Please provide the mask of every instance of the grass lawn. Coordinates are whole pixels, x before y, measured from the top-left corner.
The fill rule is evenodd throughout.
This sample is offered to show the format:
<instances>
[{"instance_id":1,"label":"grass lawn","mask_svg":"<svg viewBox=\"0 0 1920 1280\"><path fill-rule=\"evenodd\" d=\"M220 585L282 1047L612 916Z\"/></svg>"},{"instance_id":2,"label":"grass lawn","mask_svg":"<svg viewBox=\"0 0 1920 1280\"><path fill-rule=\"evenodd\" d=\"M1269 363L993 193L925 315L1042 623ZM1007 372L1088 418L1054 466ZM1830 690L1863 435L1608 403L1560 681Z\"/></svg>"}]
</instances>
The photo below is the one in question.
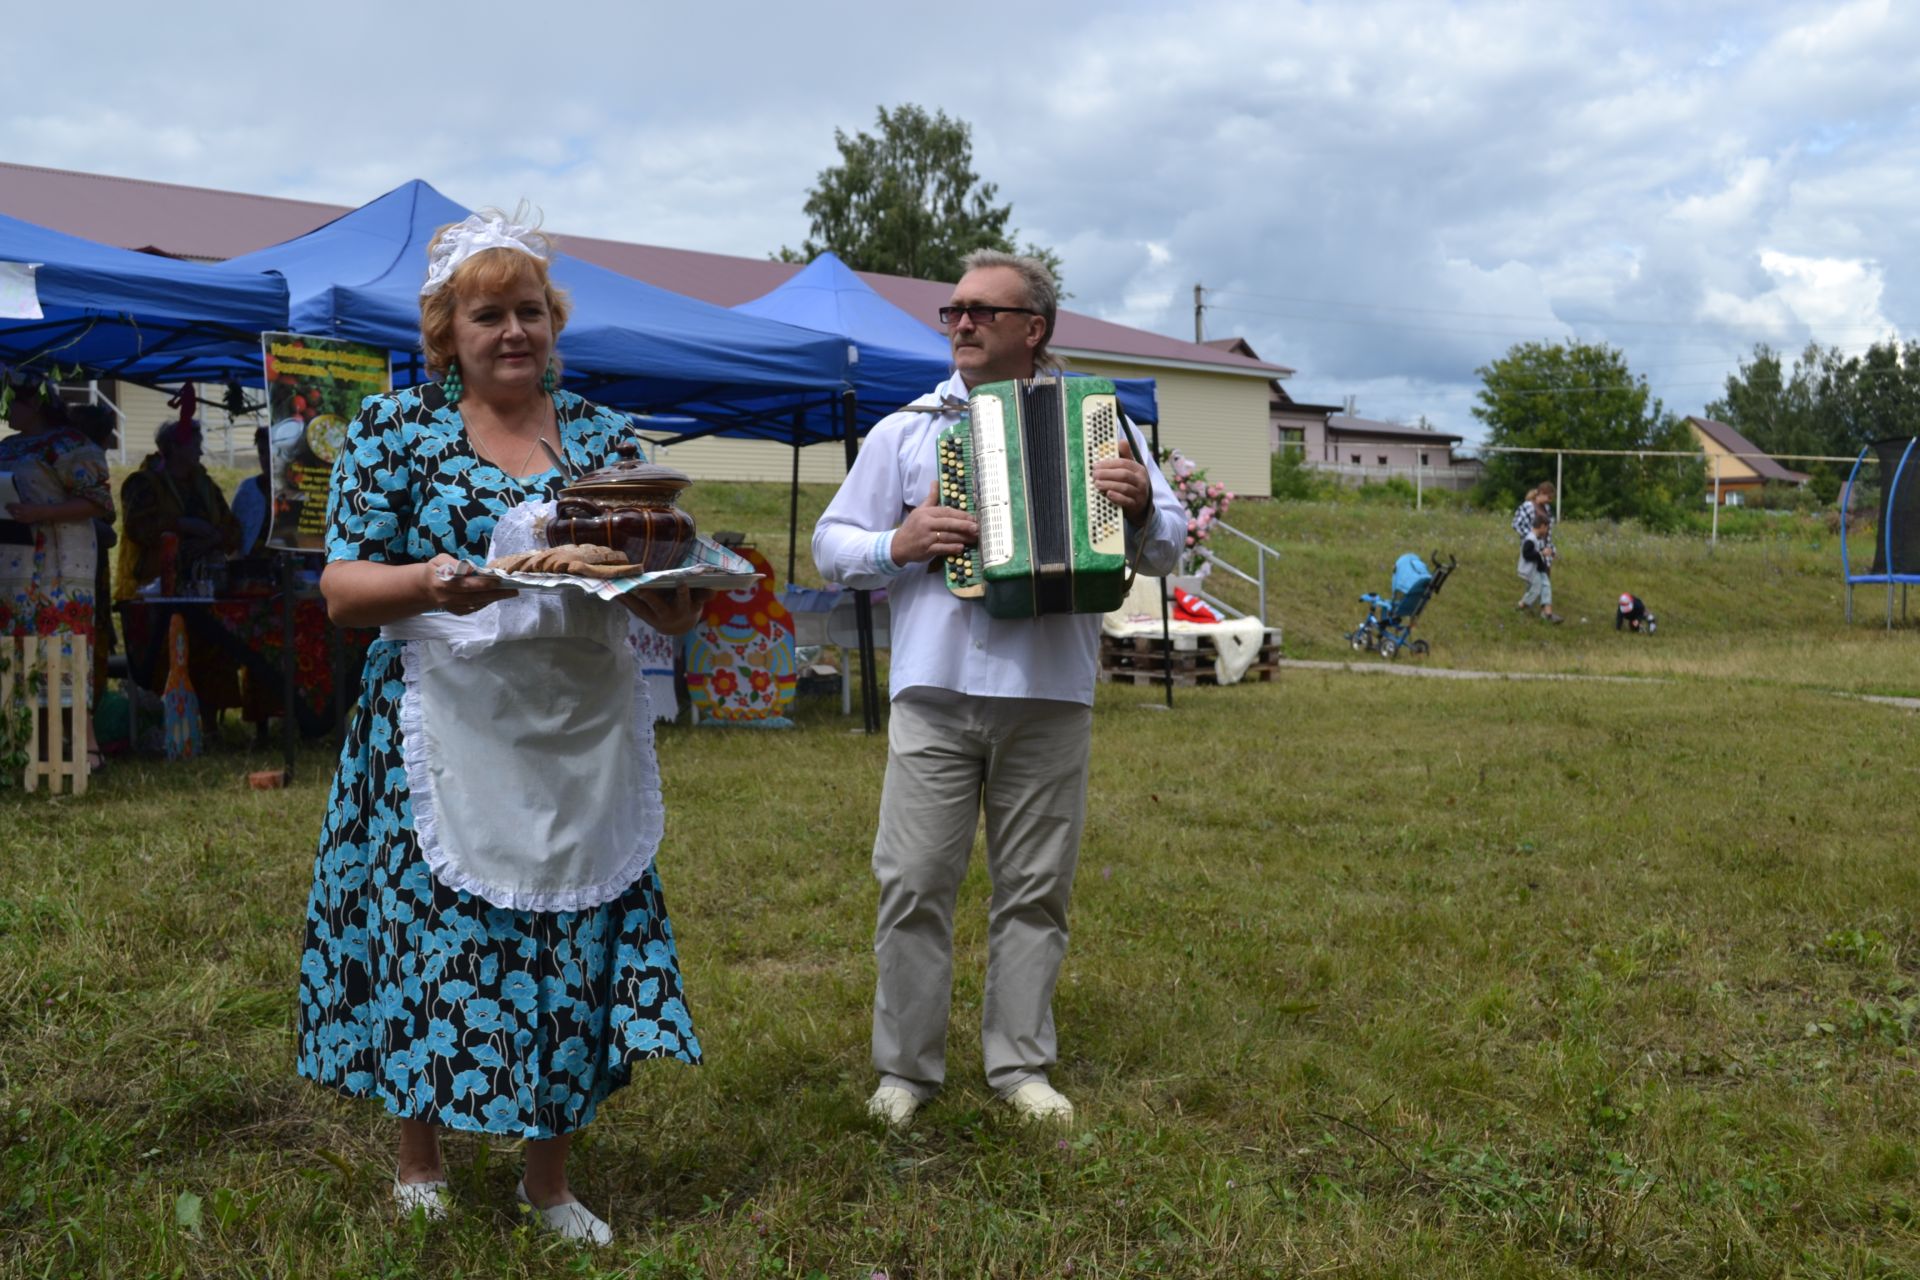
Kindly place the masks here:
<instances>
[{"instance_id":1,"label":"grass lawn","mask_svg":"<svg viewBox=\"0 0 1920 1280\"><path fill-rule=\"evenodd\" d=\"M1706 548L1575 524L1561 532L1560 629L1521 620L1504 518L1327 504L1245 504L1231 518L1286 553L1270 596L1293 656L1344 657L1360 590L1379 590L1401 550L1457 549L1463 569L1421 621L1437 666L1663 675L1661 683L1414 682L1295 670L1266 685L1181 690L1170 713L1154 688L1102 687L1071 953L1055 1003L1075 1130L1031 1131L1010 1122L985 1089L977 1051L986 882L977 866L963 893L949 1087L904 1137L865 1123L872 891L867 861L885 747L812 701L791 734L666 728L660 738L670 821L661 863L707 1066L643 1068L580 1141L577 1183L621 1233L615 1249L585 1258L527 1233L507 1210L520 1161L511 1143L456 1136L447 1145L459 1212L443 1230L389 1219L392 1125L374 1105L343 1101L293 1077L291 1021L298 945L330 758L314 749L288 792L245 791L243 749L184 766L118 765L81 799L0 796L0 1275L829 1276L1902 1276L1920 1273L1920 1081L1915 1080L1920 961L1911 825L1920 717L1821 691L1920 692L1913 632L1839 623L1837 550L1812 524ZM704 528L741 527L784 566L784 490L703 484L692 502ZM1648 598L1663 621L1652 640L1614 636L1609 602L1623 588ZM802 531L827 494L808 490Z\"/></svg>"}]
</instances>

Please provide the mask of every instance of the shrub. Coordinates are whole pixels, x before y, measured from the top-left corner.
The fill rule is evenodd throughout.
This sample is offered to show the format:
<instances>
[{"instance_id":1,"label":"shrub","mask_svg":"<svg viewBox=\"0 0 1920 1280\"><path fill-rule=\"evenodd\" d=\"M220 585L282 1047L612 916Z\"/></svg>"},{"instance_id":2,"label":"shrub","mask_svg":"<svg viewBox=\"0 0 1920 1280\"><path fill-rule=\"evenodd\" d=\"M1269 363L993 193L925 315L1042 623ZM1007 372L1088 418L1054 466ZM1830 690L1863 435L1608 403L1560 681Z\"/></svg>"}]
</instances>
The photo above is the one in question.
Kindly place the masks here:
<instances>
[{"instance_id":1,"label":"shrub","mask_svg":"<svg viewBox=\"0 0 1920 1280\"><path fill-rule=\"evenodd\" d=\"M1323 499L1329 496L1331 478L1305 465L1303 452L1292 448L1283 448L1270 455L1270 476L1272 497L1276 500L1306 501Z\"/></svg>"}]
</instances>

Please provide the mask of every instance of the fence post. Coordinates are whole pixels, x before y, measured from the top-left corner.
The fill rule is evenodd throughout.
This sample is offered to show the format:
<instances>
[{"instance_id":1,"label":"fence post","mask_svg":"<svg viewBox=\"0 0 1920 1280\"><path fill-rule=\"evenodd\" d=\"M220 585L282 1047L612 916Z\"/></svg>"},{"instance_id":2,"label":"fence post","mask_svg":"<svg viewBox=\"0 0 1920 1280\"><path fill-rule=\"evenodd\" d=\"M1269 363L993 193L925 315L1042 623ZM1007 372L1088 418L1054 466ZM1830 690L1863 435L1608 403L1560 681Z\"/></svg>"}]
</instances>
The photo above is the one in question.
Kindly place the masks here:
<instances>
[{"instance_id":1,"label":"fence post","mask_svg":"<svg viewBox=\"0 0 1920 1280\"><path fill-rule=\"evenodd\" d=\"M1415 471L1416 481L1416 511L1423 511L1423 476L1424 466L1416 459Z\"/></svg>"},{"instance_id":2,"label":"fence post","mask_svg":"<svg viewBox=\"0 0 1920 1280\"><path fill-rule=\"evenodd\" d=\"M1563 475L1564 453L1556 449L1556 470L1554 508L1557 517L1564 516L1567 510L1567 503Z\"/></svg>"},{"instance_id":3,"label":"fence post","mask_svg":"<svg viewBox=\"0 0 1920 1280\"><path fill-rule=\"evenodd\" d=\"M1721 503L1721 477L1720 454L1713 453L1713 507L1710 536L1710 550L1717 550L1717 533L1718 515Z\"/></svg>"}]
</instances>

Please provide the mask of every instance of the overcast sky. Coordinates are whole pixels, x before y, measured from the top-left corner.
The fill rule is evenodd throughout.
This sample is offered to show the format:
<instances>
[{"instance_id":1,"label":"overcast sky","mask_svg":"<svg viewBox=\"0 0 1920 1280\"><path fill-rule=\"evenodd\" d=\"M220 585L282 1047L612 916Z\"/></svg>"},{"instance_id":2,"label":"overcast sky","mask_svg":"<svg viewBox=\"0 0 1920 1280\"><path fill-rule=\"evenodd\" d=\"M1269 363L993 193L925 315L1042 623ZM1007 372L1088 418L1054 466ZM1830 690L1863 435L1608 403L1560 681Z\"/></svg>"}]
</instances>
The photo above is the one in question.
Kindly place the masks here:
<instances>
[{"instance_id":1,"label":"overcast sky","mask_svg":"<svg viewBox=\"0 0 1920 1280\"><path fill-rule=\"evenodd\" d=\"M1757 341L1793 353L1810 340L1851 349L1920 329L1920 4L1616 3L1046 3L964 9L888 4L709 3L381 4L160 6L93 0L76 10L19 5L8 15L8 77L0 95L0 160L356 205L416 176L466 205L535 203L552 230L754 256L804 239L804 192L836 157L833 130L871 128L877 106L914 102L972 123L976 166L1012 205L1019 236L1060 252L1073 308L1179 337L1193 336L1193 285L1207 286L1206 337L1244 335L1262 357L1292 367L1295 399L1334 403L1352 394L1363 416L1431 422L1474 438L1475 369L1519 341L1578 338L1616 344L1673 411L1698 413Z\"/></svg>"}]
</instances>

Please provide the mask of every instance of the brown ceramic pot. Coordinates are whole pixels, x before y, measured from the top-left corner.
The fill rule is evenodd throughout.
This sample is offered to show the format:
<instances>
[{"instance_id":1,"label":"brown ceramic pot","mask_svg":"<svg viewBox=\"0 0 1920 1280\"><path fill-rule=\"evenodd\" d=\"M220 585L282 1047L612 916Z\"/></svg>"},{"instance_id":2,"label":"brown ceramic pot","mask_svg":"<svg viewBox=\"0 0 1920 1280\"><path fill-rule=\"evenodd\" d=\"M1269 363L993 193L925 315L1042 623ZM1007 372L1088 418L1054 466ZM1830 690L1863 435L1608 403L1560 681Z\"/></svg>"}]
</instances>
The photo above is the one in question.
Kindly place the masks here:
<instances>
[{"instance_id":1,"label":"brown ceramic pot","mask_svg":"<svg viewBox=\"0 0 1920 1280\"><path fill-rule=\"evenodd\" d=\"M675 505L678 494L692 482L681 472L637 459L635 446L621 445L621 461L584 477L560 491L555 516L547 523L547 545L591 544L615 548L648 573L676 567L684 561L695 539L694 519Z\"/></svg>"}]
</instances>

